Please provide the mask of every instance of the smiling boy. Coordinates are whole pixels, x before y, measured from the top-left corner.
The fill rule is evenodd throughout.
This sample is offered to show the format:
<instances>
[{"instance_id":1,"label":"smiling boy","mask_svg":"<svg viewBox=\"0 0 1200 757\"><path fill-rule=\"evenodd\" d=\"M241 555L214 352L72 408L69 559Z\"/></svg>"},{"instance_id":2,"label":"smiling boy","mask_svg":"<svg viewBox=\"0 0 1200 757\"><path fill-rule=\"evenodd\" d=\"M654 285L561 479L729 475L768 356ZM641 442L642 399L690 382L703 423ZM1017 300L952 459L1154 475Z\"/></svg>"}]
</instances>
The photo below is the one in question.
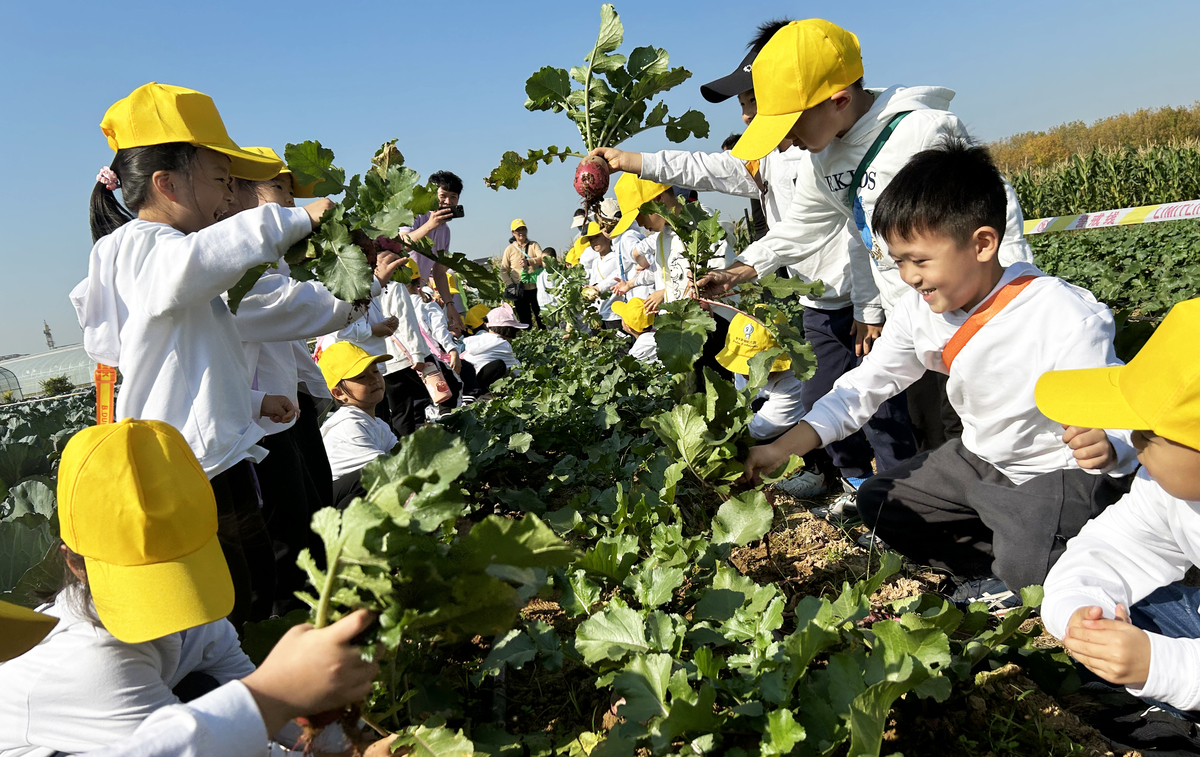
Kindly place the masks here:
<instances>
[{"instance_id":1,"label":"smiling boy","mask_svg":"<svg viewBox=\"0 0 1200 757\"><path fill-rule=\"evenodd\" d=\"M1006 218L1006 186L985 150L952 140L916 155L891 181L878 200L872 221L909 291L898 302L882 335L861 365L843 376L794 429L772 444L753 448L744 464L749 478L779 467L790 454L801 455L857 430L883 401L905 389L930 369L948 375L948 398L963 420L963 436L877 475L860 487L858 502L863 519L886 542L911 559L948 570L960 577L961 600L987 598L1012 605L1009 591L1041 582L1069 537L1128 489L1128 479L1112 474L1132 466L1133 453L1128 434L1058 425L1037 411L1033 385L1048 370L1119 365L1112 346L1114 327L1111 312L1087 292L1020 262L1005 268L998 259Z\"/></svg>"}]
</instances>

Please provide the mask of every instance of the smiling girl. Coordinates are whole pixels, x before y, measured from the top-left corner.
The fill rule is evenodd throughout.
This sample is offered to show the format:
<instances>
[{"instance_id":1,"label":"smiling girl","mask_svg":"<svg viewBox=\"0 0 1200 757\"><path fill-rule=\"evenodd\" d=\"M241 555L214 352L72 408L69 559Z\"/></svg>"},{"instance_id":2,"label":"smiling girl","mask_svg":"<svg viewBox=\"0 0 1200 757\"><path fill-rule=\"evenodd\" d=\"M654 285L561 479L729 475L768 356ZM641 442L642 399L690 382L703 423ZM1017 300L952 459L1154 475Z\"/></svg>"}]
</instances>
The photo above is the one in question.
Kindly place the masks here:
<instances>
[{"instance_id":1,"label":"smiling girl","mask_svg":"<svg viewBox=\"0 0 1200 757\"><path fill-rule=\"evenodd\" d=\"M94 243L87 278L71 292L88 354L100 364L119 367L124 380L116 399L115 417L163 420L181 431L212 484L221 518L220 541L234 578L236 601L231 617L236 621L269 614L274 580L272 548L261 525L252 463L266 454L256 443L265 432L255 422L240 333L221 296L251 267L276 261L289 246L310 234L331 202L321 199L301 209L266 204L223 220L233 200L231 174L264 181L279 174L280 161L243 151L228 135L211 98L191 90L151 82L109 108L100 126L116 154L110 166L102 168L92 195L90 218Z\"/></svg>"}]
</instances>

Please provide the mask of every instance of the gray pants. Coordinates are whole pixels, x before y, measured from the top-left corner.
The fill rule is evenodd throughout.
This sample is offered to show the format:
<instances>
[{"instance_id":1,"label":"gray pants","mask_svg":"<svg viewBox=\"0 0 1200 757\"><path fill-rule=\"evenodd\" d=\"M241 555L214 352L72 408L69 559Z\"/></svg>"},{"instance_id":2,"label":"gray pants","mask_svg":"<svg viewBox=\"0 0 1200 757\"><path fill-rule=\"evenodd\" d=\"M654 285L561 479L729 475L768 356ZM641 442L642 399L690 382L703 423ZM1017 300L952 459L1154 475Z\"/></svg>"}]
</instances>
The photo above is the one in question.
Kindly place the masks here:
<instances>
[{"instance_id":1,"label":"gray pants","mask_svg":"<svg viewBox=\"0 0 1200 757\"><path fill-rule=\"evenodd\" d=\"M1115 477L1072 469L1053 471L1016 485L989 463L967 450L957 438L934 450L923 453L866 481L858 491L858 507L863 520L883 540L910 559L969 578L994 573L1012 590L1042 583L1051 566L1083 525L1128 492L1133 476Z\"/></svg>"}]
</instances>

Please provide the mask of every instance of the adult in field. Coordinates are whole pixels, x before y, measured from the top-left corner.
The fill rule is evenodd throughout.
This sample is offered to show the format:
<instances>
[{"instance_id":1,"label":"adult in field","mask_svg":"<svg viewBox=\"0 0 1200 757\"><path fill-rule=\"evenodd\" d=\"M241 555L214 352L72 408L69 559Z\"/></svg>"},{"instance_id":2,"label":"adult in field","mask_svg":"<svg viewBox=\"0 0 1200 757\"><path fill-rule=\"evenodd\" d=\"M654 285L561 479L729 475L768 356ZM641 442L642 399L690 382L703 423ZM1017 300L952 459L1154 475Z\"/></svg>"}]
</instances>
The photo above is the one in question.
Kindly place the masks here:
<instances>
[{"instance_id":1,"label":"adult in field","mask_svg":"<svg viewBox=\"0 0 1200 757\"><path fill-rule=\"evenodd\" d=\"M450 244L450 230L447 224L453 217L454 208L459 205L463 184L461 179L451 172L442 170L431 175L428 181L437 187L438 208L432 212L419 215L414 219L412 226L400 228L399 234L414 242L426 238L430 238L435 254L449 253ZM453 292L447 275L449 270L446 266L421 253L415 253L411 256L417 263L420 277L432 283L446 305L446 316L451 327L461 332L462 326L461 314L465 309L461 296Z\"/></svg>"},{"instance_id":2,"label":"adult in field","mask_svg":"<svg viewBox=\"0 0 1200 757\"><path fill-rule=\"evenodd\" d=\"M502 253L500 269L501 276L505 283L516 287L516 296L514 305L519 321L528 326L536 325L541 329L540 308L537 297L537 279L544 267L542 261L543 253L538 243L529 239L527 225L523 219L513 219L510 225L511 235L509 244Z\"/></svg>"}]
</instances>

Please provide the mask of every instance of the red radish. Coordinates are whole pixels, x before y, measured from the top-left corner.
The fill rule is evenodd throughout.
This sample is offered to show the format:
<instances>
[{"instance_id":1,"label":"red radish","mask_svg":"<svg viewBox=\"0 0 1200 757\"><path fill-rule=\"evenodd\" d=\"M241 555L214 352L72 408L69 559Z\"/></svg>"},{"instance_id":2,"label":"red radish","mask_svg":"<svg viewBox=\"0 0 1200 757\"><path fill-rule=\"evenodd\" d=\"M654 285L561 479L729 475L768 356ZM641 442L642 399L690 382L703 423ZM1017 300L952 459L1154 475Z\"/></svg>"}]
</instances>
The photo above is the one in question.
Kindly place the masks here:
<instances>
[{"instance_id":1,"label":"red radish","mask_svg":"<svg viewBox=\"0 0 1200 757\"><path fill-rule=\"evenodd\" d=\"M590 156L582 160L576 171L574 185L577 193L587 201L596 201L603 197L609 186L610 169L606 160L598 156Z\"/></svg>"}]
</instances>

